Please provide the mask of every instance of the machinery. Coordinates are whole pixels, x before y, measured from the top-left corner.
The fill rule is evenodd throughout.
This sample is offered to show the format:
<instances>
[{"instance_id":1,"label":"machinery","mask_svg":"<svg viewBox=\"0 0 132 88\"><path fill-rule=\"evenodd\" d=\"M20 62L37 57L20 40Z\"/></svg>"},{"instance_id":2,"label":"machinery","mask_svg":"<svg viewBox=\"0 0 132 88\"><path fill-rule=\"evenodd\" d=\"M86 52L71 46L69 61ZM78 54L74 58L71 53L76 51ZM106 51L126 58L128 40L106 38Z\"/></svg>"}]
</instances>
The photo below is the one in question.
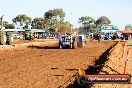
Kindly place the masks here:
<instances>
[{"instance_id":1,"label":"machinery","mask_svg":"<svg viewBox=\"0 0 132 88\"><path fill-rule=\"evenodd\" d=\"M5 45L6 43L6 32L0 31L0 45Z\"/></svg>"},{"instance_id":2,"label":"machinery","mask_svg":"<svg viewBox=\"0 0 132 88\"><path fill-rule=\"evenodd\" d=\"M12 45L13 41L13 35L12 37L13 33L12 31L5 31L4 29L3 22L3 18L4 14L1 18L1 22L0 35L0 45L6 45L4 44Z\"/></svg>"},{"instance_id":3,"label":"machinery","mask_svg":"<svg viewBox=\"0 0 132 88\"><path fill-rule=\"evenodd\" d=\"M76 38L68 35L66 35L62 36L59 40L59 48L75 48L73 49L77 48L77 42Z\"/></svg>"},{"instance_id":4,"label":"machinery","mask_svg":"<svg viewBox=\"0 0 132 88\"><path fill-rule=\"evenodd\" d=\"M9 31L0 31L0 45L6 45L4 44L12 45L13 43L13 32Z\"/></svg>"},{"instance_id":5,"label":"machinery","mask_svg":"<svg viewBox=\"0 0 132 88\"><path fill-rule=\"evenodd\" d=\"M24 39L27 40L32 40L32 35L33 33L29 30L25 30L24 38L25 37Z\"/></svg>"},{"instance_id":6,"label":"machinery","mask_svg":"<svg viewBox=\"0 0 132 88\"><path fill-rule=\"evenodd\" d=\"M113 35L114 34L106 33L105 33L104 40L111 40Z\"/></svg>"},{"instance_id":7,"label":"machinery","mask_svg":"<svg viewBox=\"0 0 132 88\"><path fill-rule=\"evenodd\" d=\"M11 45L13 44L13 32L6 32L6 36L7 40L6 38L6 44Z\"/></svg>"},{"instance_id":8,"label":"machinery","mask_svg":"<svg viewBox=\"0 0 132 88\"><path fill-rule=\"evenodd\" d=\"M118 31L114 32L105 33L104 40L113 40L118 39L122 39L121 33Z\"/></svg>"},{"instance_id":9,"label":"machinery","mask_svg":"<svg viewBox=\"0 0 132 88\"><path fill-rule=\"evenodd\" d=\"M82 47L85 46L86 42L86 39L84 35L64 35L60 37L59 42L59 48L70 48L74 49L78 47Z\"/></svg>"}]
</instances>

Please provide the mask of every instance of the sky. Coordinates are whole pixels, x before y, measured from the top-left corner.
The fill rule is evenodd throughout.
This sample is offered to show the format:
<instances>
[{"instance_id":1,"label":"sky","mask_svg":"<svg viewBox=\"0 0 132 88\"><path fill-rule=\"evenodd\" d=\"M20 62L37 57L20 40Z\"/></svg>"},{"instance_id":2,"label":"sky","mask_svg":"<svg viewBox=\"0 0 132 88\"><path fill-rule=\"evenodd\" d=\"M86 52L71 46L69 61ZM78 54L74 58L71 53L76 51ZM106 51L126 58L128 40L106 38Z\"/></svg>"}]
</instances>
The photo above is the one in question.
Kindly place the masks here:
<instances>
[{"instance_id":1,"label":"sky","mask_svg":"<svg viewBox=\"0 0 132 88\"><path fill-rule=\"evenodd\" d=\"M8 21L8 22L12 23L12 19L16 17L17 15L22 14L27 14L27 15L32 17L32 19L36 17L43 17L45 12L49 10L51 10L55 8L62 8L66 14L65 20L68 21L73 24L74 27L78 27L81 25L78 23L78 19L83 16L90 16L94 18L94 19L98 19L100 16L104 16L108 17L111 21L113 25L117 26L121 29L124 29L125 25L130 24L132 25L132 0L0 0L1 5L0 6L0 18L3 14L4 16L4 20Z\"/></svg>"}]
</instances>

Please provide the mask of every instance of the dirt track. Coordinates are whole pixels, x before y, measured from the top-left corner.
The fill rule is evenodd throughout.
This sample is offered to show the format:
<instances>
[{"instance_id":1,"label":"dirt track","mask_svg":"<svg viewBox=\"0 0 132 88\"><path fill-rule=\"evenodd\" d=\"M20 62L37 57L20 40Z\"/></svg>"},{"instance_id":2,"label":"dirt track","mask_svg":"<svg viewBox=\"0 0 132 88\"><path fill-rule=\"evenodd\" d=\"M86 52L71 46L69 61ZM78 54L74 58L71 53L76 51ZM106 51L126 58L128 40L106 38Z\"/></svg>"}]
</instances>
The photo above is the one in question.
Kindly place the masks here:
<instances>
[{"instance_id":1,"label":"dirt track","mask_svg":"<svg viewBox=\"0 0 132 88\"><path fill-rule=\"evenodd\" d=\"M57 88L60 86L64 87L68 86L68 84L64 85L63 84L76 73L77 73L78 67L78 66L82 65L87 68L89 65L93 65L95 60L97 60L101 54L116 42L91 42L93 43L89 43L86 47L82 48L74 49L44 49L38 48L40 49L34 48L22 48L2 50L0 54L0 88ZM49 45L49 42L46 44ZM86 65L87 63L87 67Z\"/></svg>"}]
</instances>

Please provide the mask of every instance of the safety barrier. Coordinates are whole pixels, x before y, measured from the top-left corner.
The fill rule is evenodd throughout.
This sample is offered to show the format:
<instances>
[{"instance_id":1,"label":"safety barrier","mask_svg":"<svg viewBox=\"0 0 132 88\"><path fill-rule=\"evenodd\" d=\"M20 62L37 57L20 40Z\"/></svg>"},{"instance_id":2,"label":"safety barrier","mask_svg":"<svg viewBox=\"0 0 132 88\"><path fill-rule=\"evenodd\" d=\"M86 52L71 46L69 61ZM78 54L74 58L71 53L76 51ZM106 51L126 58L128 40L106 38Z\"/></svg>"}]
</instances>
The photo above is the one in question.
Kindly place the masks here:
<instances>
[{"instance_id":1,"label":"safety barrier","mask_svg":"<svg viewBox=\"0 0 132 88\"><path fill-rule=\"evenodd\" d=\"M129 55L129 50L130 50L126 45L126 41L122 41L121 43L119 40L118 44L123 44L121 46L123 47L117 47L119 46L115 47L115 45L112 49L112 53L110 53L112 57L109 58L111 58L110 61L112 58L112 64L113 62L111 69L113 69L116 73L117 74L127 74L128 72L127 73L128 69L127 71L128 67ZM79 85L83 85L86 83L81 81L79 81L83 79L84 80L85 80L84 76L89 76L85 74L85 71L81 65L80 66L78 69L78 72L79 76L77 80L77 81ZM116 66L113 66L114 65Z\"/></svg>"},{"instance_id":2,"label":"safety barrier","mask_svg":"<svg viewBox=\"0 0 132 88\"><path fill-rule=\"evenodd\" d=\"M115 50L115 48L114 48L114 54L113 55L118 56L112 59L114 59L115 66L117 71L118 71L120 74L126 74L127 73L127 68L128 68L128 61L129 61L129 48L126 46L126 41L123 41L121 42L119 41L119 44L122 44L122 46L120 50ZM120 53L117 53L117 51ZM118 49L119 47L116 48ZM118 57L118 58L117 57ZM112 62L113 63L113 62ZM113 67L113 66L112 67Z\"/></svg>"}]
</instances>

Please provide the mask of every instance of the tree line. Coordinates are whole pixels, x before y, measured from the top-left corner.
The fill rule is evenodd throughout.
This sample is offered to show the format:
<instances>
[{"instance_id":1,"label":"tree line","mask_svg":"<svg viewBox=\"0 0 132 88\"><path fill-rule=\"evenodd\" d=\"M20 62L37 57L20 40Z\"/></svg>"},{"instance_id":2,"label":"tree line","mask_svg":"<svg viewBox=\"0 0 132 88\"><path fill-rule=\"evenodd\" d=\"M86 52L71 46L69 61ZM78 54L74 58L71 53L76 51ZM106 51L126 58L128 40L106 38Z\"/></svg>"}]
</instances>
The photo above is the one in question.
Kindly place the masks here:
<instances>
[{"instance_id":1,"label":"tree line","mask_svg":"<svg viewBox=\"0 0 132 88\"><path fill-rule=\"evenodd\" d=\"M64 20L64 19L66 15L66 13L62 10L64 9L58 8L50 10L48 10L48 11L44 13L44 17L36 17L33 19L29 16L25 14L20 14L15 17L12 19L13 23L14 24L11 24L6 21L4 21L4 25L5 29L15 29L13 28L22 29L29 29L27 28L36 29L43 29L47 28L50 30L48 31L55 32L53 31L63 32L67 32L71 31L72 25L70 22Z\"/></svg>"},{"instance_id":2,"label":"tree line","mask_svg":"<svg viewBox=\"0 0 132 88\"><path fill-rule=\"evenodd\" d=\"M72 24L69 22L64 20L64 19L66 15L66 13L62 10L64 9L58 8L54 8L56 9L48 10L48 11L44 13L44 17L36 17L33 19L29 16L28 16L25 14L20 14L13 18L12 20L15 25L11 24L6 21L4 21L4 27L7 29L14 29L15 27L21 29L25 29L29 28L34 29L43 29L48 28L49 30L50 31L55 32L53 31L64 32L70 32L72 28ZM100 17L96 20L93 18L89 16L83 16L78 19L79 21L77 22L81 24L80 29L83 29L85 31L92 31L98 28L102 25L107 25L111 24L111 20L107 17L106 16L102 16ZM126 27L132 27L131 25L126 25Z\"/></svg>"},{"instance_id":3,"label":"tree line","mask_svg":"<svg viewBox=\"0 0 132 88\"><path fill-rule=\"evenodd\" d=\"M125 30L132 30L132 25L130 24L129 24L125 26Z\"/></svg>"},{"instance_id":4,"label":"tree line","mask_svg":"<svg viewBox=\"0 0 132 88\"><path fill-rule=\"evenodd\" d=\"M102 25L107 25L111 24L111 20L107 17L106 16L102 16L100 17L96 20L93 18L89 16L83 16L79 18L79 23L81 23L81 25L80 29L82 29L87 32L87 31L91 31L99 29ZM125 30L132 30L132 25L130 24L129 24L125 26Z\"/></svg>"},{"instance_id":5,"label":"tree line","mask_svg":"<svg viewBox=\"0 0 132 88\"><path fill-rule=\"evenodd\" d=\"M80 29L84 29L84 31L89 32L91 32L98 29L99 28L103 25L107 25L111 24L111 20L107 17L106 16L102 16L100 17L96 20L93 18L89 16L81 16L83 17L79 18L79 23L81 23L81 25Z\"/></svg>"}]
</instances>

